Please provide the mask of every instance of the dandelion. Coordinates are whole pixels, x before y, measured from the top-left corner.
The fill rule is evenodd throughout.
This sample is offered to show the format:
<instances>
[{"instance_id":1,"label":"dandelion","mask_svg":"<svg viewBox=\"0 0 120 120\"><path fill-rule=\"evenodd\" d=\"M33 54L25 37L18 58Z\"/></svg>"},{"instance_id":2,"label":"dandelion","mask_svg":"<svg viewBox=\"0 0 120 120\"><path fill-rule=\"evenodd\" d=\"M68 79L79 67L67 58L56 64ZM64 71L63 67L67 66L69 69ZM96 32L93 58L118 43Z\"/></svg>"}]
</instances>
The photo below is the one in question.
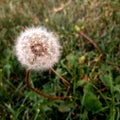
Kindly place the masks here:
<instances>
[{"instance_id":1,"label":"dandelion","mask_svg":"<svg viewBox=\"0 0 120 120\"><path fill-rule=\"evenodd\" d=\"M47 31L47 29L42 27L31 27L33 28L28 28L23 32L21 32L16 41L15 48L15 52L19 62L23 65L22 66L26 67L26 84L28 88L32 90L38 94L43 96L47 98L56 99L61 99L70 98L70 96L58 96L58 97L47 95L43 93L39 90L35 88L32 87L29 81L29 76L30 70L45 70L50 69L55 73L62 79L64 83L69 84L65 79L61 76L52 68L59 60L61 53L61 48L62 48L59 42L57 37L51 32Z\"/></svg>"},{"instance_id":2,"label":"dandelion","mask_svg":"<svg viewBox=\"0 0 120 120\"><path fill-rule=\"evenodd\" d=\"M22 65L28 69L33 70L46 70L54 66L58 61L60 57L61 51L61 47L59 43L58 38L54 36L52 32L48 32L45 28L41 27L37 27L37 28L32 27L27 29L23 32L22 31L20 35L17 39L15 47L16 53L16 55L19 61Z\"/></svg>"}]
</instances>

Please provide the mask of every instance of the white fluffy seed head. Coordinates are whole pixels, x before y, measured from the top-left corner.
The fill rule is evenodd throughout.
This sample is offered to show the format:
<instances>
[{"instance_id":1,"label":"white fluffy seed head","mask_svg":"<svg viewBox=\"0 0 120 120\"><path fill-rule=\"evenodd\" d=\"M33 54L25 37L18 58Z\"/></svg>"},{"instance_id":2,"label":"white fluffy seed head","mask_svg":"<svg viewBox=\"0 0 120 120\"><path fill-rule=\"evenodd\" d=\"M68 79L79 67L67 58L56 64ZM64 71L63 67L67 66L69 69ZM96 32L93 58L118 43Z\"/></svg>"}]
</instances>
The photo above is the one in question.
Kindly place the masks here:
<instances>
[{"instance_id":1,"label":"white fluffy seed head","mask_svg":"<svg viewBox=\"0 0 120 120\"><path fill-rule=\"evenodd\" d=\"M47 29L46 29L42 27L31 27L33 28L28 28L23 32L21 32L19 37L17 38L15 46L16 55L18 59L18 60L22 65L28 69L35 70L46 70L54 66L58 61L60 57L61 51L61 47L59 43L58 38L54 36L55 35L51 32L48 32Z\"/></svg>"}]
</instances>

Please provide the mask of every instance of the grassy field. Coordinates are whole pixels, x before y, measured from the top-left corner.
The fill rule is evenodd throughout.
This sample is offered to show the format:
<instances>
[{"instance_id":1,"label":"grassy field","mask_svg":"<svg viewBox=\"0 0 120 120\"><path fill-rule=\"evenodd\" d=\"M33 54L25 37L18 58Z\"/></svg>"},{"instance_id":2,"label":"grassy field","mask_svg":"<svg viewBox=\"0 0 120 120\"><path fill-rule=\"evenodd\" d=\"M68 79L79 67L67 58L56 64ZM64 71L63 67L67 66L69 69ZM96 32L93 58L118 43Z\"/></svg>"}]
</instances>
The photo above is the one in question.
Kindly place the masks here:
<instances>
[{"instance_id":1,"label":"grassy field","mask_svg":"<svg viewBox=\"0 0 120 120\"><path fill-rule=\"evenodd\" d=\"M118 0L48 0L0 0L0 120L120 120L120 1ZM61 58L58 64L53 68L60 74L71 84L70 88L65 86L61 81L59 77L49 70L50 71L42 71L32 72L30 76L31 84L35 87L39 89L43 92L50 95L72 95L72 98L63 100L56 100L47 99L43 97L38 95L32 91L27 88L25 82L25 69L18 62L14 52L14 46L16 39L20 32L26 28L33 26L44 26L55 33L58 36L63 49ZM88 41L91 37L92 42Z\"/></svg>"}]
</instances>

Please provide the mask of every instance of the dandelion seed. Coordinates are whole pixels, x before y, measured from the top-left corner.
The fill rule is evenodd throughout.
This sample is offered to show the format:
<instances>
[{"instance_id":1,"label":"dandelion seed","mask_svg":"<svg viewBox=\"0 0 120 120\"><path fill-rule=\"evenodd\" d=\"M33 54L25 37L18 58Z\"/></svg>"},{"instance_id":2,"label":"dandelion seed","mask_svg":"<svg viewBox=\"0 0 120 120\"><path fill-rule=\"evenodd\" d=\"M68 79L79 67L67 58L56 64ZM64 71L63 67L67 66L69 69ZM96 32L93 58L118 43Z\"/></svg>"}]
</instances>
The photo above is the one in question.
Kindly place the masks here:
<instances>
[{"instance_id":1,"label":"dandelion seed","mask_svg":"<svg viewBox=\"0 0 120 120\"><path fill-rule=\"evenodd\" d=\"M22 65L28 69L33 70L46 70L54 66L58 61L60 57L61 51L61 47L59 43L58 38L51 32L47 31L47 29L42 27L31 27L33 28L28 28L23 32L21 32L20 36L17 38L15 46L16 55L18 59L18 60Z\"/></svg>"}]
</instances>

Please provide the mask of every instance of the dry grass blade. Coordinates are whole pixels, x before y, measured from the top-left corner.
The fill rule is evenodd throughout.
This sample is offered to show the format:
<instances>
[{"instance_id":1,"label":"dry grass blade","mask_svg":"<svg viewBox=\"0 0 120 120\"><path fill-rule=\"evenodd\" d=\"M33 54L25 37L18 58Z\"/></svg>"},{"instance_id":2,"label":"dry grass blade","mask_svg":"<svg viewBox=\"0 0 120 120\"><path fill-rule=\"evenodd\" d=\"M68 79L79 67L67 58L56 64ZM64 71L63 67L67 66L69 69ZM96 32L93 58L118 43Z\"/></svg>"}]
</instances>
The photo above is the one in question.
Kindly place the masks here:
<instances>
[{"instance_id":1,"label":"dry grass blade","mask_svg":"<svg viewBox=\"0 0 120 120\"><path fill-rule=\"evenodd\" d=\"M66 7L71 3L71 0L70 0L66 3L61 3L60 7L57 8L53 8L52 13L54 13L54 14L62 10Z\"/></svg>"},{"instance_id":2,"label":"dry grass blade","mask_svg":"<svg viewBox=\"0 0 120 120\"><path fill-rule=\"evenodd\" d=\"M82 32L81 30L79 33L79 34L86 39L92 44L93 44L93 45L102 55L102 52L98 45L96 44L94 40L93 40Z\"/></svg>"},{"instance_id":3,"label":"dry grass blade","mask_svg":"<svg viewBox=\"0 0 120 120\"><path fill-rule=\"evenodd\" d=\"M71 88L72 87L70 83L66 80L56 71L52 68L51 69L62 81L68 88Z\"/></svg>"}]
</instances>

